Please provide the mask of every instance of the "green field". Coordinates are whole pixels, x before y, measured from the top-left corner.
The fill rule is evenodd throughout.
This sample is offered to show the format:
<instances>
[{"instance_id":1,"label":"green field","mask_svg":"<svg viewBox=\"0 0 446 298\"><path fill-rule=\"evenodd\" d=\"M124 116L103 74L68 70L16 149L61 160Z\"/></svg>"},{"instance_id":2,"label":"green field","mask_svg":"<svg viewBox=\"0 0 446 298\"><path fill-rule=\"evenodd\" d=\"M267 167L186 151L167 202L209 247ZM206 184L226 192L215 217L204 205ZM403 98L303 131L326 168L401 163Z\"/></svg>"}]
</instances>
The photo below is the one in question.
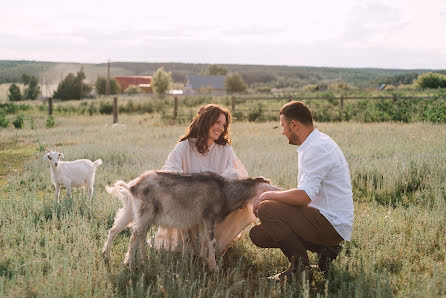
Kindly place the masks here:
<instances>
[{"instance_id":1,"label":"green field","mask_svg":"<svg viewBox=\"0 0 446 298\"><path fill-rule=\"evenodd\" d=\"M3 168L0 183L0 297L67 296L244 297L322 296L349 297L441 297L446 295L446 125L426 123L316 123L316 127L331 136L342 149L350 165L355 205L355 218L352 242L346 242L327 279L317 270L313 284L297 282L285 286L268 282L265 277L283 269L288 262L278 249L257 249L246 235L218 259L220 270L212 275L198 258L173 253L149 251L149 266L130 271L123 263L130 233L126 231L116 237L110 264L106 266L101 255L101 249L120 202L106 193L104 187L118 179L131 180L147 169L159 169L184 130L184 124L169 126L156 114L120 114L119 126L111 127L111 115L84 115L65 113L57 114L55 128L45 129L46 116L35 111L26 116L33 119L34 130L26 120L24 129L0 129L0 160ZM264 175L281 188L296 187L297 165L296 147L289 145L275 122L235 122L231 130L234 149L252 176ZM63 152L66 160L103 158L104 164L97 169L94 198L89 200L85 191L75 191L72 199L67 198L63 189L60 203L55 203L48 162L42 159L46 146ZM311 261L316 262L316 255L310 254Z\"/></svg>"}]
</instances>

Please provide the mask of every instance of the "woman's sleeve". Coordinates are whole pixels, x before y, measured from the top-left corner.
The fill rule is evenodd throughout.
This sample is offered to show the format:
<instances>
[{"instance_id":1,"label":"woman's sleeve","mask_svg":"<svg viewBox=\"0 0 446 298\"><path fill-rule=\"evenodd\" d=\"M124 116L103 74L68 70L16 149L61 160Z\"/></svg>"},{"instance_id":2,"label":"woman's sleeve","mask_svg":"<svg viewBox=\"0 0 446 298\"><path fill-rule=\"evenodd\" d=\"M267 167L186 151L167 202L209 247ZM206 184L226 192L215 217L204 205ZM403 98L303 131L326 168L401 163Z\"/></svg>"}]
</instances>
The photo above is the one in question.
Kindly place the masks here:
<instances>
[{"instance_id":1,"label":"woman's sleeve","mask_svg":"<svg viewBox=\"0 0 446 298\"><path fill-rule=\"evenodd\" d=\"M236 155L232 147L233 146L227 145L229 148L228 160L226 168L222 174L225 178L236 179L240 179L248 177L248 173L246 169L243 164Z\"/></svg>"},{"instance_id":2,"label":"woman's sleeve","mask_svg":"<svg viewBox=\"0 0 446 298\"><path fill-rule=\"evenodd\" d=\"M185 154L186 147L184 143L180 141L176 146L169 154L165 163L161 168L162 171L171 171L181 173L183 173L183 161Z\"/></svg>"}]
</instances>

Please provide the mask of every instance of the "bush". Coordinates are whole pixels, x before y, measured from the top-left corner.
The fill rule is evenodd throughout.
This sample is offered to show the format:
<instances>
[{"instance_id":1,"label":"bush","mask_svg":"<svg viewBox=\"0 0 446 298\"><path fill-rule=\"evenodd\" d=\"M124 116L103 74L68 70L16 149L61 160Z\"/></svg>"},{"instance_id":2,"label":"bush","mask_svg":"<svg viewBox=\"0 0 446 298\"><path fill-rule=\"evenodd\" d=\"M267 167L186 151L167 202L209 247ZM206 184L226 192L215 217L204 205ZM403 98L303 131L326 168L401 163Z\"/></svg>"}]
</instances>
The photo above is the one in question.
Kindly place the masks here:
<instances>
[{"instance_id":1,"label":"bush","mask_svg":"<svg viewBox=\"0 0 446 298\"><path fill-rule=\"evenodd\" d=\"M106 94L106 89L107 79L104 77L99 76L96 81L95 85L97 94L104 95ZM121 93L121 88L119 84L116 79L112 78L109 80L110 94L117 94Z\"/></svg>"},{"instance_id":2,"label":"bush","mask_svg":"<svg viewBox=\"0 0 446 298\"><path fill-rule=\"evenodd\" d=\"M23 94L24 99L30 100L34 100L39 96L40 92L40 86L38 86L38 78L34 76L25 74L22 75L22 80L25 86L24 95Z\"/></svg>"},{"instance_id":3,"label":"bush","mask_svg":"<svg viewBox=\"0 0 446 298\"><path fill-rule=\"evenodd\" d=\"M80 99L83 95L89 93L91 89L89 85L82 83L85 78L85 74L81 71L76 74L76 77L73 73L69 73L62 82L59 83L57 90L53 93L53 98L62 99L60 100ZM82 89L82 95L81 97L81 91Z\"/></svg>"},{"instance_id":4,"label":"bush","mask_svg":"<svg viewBox=\"0 0 446 298\"><path fill-rule=\"evenodd\" d=\"M224 81L225 89L228 93L244 92L247 90L247 86L240 74L237 72L227 76Z\"/></svg>"},{"instance_id":5,"label":"bush","mask_svg":"<svg viewBox=\"0 0 446 298\"><path fill-rule=\"evenodd\" d=\"M446 75L441 74L437 73L428 72L423 74L419 76L415 83L420 89L431 89L446 88Z\"/></svg>"},{"instance_id":6,"label":"bush","mask_svg":"<svg viewBox=\"0 0 446 298\"><path fill-rule=\"evenodd\" d=\"M0 116L0 127L5 128L9 126L9 121L7 120L5 115L1 115L3 116Z\"/></svg>"},{"instance_id":7,"label":"bush","mask_svg":"<svg viewBox=\"0 0 446 298\"><path fill-rule=\"evenodd\" d=\"M142 89L137 86L133 85L129 85L129 87L128 88L124 90L124 93L129 95L140 94L142 93Z\"/></svg>"},{"instance_id":8,"label":"bush","mask_svg":"<svg viewBox=\"0 0 446 298\"><path fill-rule=\"evenodd\" d=\"M152 87L153 87L154 92L158 94L163 95L168 91L172 82L171 73L169 72L164 71L163 67L160 67L155 73L153 77Z\"/></svg>"},{"instance_id":9,"label":"bush","mask_svg":"<svg viewBox=\"0 0 446 298\"><path fill-rule=\"evenodd\" d=\"M47 128L51 128L55 126L55 120L53 116L51 115L49 116L48 117L46 121L46 126Z\"/></svg>"},{"instance_id":10,"label":"bush","mask_svg":"<svg viewBox=\"0 0 446 298\"><path fill-rule=\"evenodd\" d=\"M112 103L102 102L100 102L99 107L99 113L102 114L112 114L113 112L113 107Z\"/></svg>"},{"instance_id":11,"label":"bush","mask_svg":"<svg viewBox=\"0 0 446 298\"><path fill-rule=\"evenodd\" d=\"M8 92L8 97L10 101L18 101L22 100L23 97L21 93L20 88L14 83L10 85Z\"/></svg>"},{"instance_id":12,"label":"bush","mask_svg":"<svg viewBox=\"0 0 446 298\"><path fill-rule=\"evenodd\" d=\"M16 119L12 122L13 126L17 129L21 129L23 127L24 123L24 116L22 115L17 115Z\"/></svg>"}]
</instances>

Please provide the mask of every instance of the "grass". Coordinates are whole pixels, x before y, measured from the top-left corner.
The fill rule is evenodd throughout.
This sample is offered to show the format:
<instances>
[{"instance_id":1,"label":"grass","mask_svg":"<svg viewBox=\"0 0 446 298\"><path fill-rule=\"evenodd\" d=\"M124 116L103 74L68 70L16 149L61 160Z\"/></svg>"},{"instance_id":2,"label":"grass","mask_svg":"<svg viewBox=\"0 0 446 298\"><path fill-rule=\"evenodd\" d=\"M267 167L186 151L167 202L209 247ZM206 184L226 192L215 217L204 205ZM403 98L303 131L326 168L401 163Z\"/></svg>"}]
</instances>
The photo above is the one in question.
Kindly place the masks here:
<instances>
[{"instance_id":1,"label":"grass","mask_svg":"<svg viewBox=\"0 0 446 298\"><path fill-rule=\"evenodd\" d=\"M119 115L120 125L111 127L111 116L58 115L56 128L47 129L36 121L36 130L27 126L19 131L11 127L1 130L2 151L19 149L20 144L31 150L17 159L24 161L19 172L9 172L7 180L0 189L0 296L98 296L211 297L215 296L256 297L322 296L347 297L441 297L446 295L446 141L446 128L445 124L413 123L409 124L393 123L366 124L360 123L318 123L317 127L331 136L342 149L350 165L355 205L355 219L352 241L346 242L328 277L316 272L313 284L298 282L283 286L268 282L263 278L285 268L287 262L278 249L260 249L254 246L246 235L218 259L220 271L212 275L196 257L149 250L148 266L130 271L122 264L129 240L129 231L123 232L116 238L109 266L103 262L100 251L120 203L105 192L104 187L117 179L130 180L146 170L160 167L184 130L184 126L163 126L158 114ZM274 122L255 123L235 122L232 128L234 149L252 176L264 175L283 188L295 187L297 172L296 147L289 146ZM90 202L85 191L77 190L69 200L62 191L60 204L54 201L54 188L51 184L49 164L41 158L44 154L36 148L58 148L68 161L80 158L103 159L104 163L97 171L94 197ZM310 254L313 263L317 255Z\"/></svg>"}]
</instances>

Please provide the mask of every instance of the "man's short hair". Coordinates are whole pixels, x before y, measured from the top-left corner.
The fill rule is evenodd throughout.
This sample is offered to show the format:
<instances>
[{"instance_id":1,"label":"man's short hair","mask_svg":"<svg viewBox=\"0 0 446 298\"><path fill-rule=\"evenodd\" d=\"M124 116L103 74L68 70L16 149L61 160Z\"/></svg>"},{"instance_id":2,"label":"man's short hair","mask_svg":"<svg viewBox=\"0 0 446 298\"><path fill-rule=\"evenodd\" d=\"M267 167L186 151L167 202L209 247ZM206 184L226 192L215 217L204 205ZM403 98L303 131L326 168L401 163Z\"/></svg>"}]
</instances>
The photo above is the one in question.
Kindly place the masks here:
<instances>
[{"instance_id":1,"label":"man's short hair","mask_svg":"<svg viewBox=\"0 0 446 298\"><path fill-rule=\"evenodd\" d=\"M313 124L313 119L312 114L308 107L302 102L298 101L291 101L283 106L280 111L280 115L284 115L287 120L289 121L294 120L298 121L306 126L312 126Z\"/></svg>"}]
</instances>

